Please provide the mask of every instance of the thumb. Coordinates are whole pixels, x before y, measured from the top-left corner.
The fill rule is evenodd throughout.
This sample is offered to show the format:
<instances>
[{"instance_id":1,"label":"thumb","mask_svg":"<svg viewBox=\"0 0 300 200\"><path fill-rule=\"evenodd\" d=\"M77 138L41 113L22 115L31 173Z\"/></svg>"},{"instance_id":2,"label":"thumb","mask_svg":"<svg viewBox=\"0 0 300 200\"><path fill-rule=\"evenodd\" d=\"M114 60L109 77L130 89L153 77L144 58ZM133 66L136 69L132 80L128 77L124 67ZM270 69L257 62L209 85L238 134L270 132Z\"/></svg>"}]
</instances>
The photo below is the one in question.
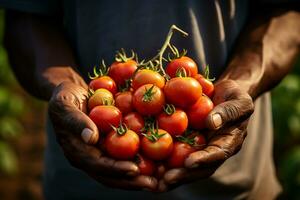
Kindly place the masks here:
<instances>
[{"instance_id":1,"label":"thumb","mask_svg":"<svg viewBox=\"0 0 300 200\"><path fill-rule=\"evenodd\" d=\"M223 102L223 103L217 105L208 115L206 119L206 126L211 130L217 130L223 127L227 124L246 119L253 113L254 109L254 105L252 100L250 96L244 95L242 97Z\"/></svg>"},{"instance_id":2,"label":"thumb","mask_svg":"<svg viewBox=\"0 0 300 200\"><path fill-rule=\"evenodd\" d=\"M60 85L51 99L49 103L49 107L48 109L49 115L54 127L57 134L62 134L66 137L74 135L72 134L80 135L84 142L88 144L96 144L99 138L99 133L97 128L93 121L82 111L82 105L86 105L86 96L85 92L87 92L82 88L75 88L70 89L64 85ZM75 91L69 91L73 89Z\"/></svg>"}]
</instances>

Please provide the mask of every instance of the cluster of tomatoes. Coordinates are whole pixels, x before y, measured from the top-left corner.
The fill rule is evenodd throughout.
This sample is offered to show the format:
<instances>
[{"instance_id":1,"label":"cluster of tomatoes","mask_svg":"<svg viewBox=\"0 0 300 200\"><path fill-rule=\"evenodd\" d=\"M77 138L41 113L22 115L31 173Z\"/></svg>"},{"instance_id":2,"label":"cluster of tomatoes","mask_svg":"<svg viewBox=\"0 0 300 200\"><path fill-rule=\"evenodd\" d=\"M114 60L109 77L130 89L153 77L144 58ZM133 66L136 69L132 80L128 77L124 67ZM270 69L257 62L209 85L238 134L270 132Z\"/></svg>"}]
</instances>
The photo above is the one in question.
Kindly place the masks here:
<instances>
[{"instance_id":1,"label":"cluster of tomatoes","mask_svg":"<svg viewBox=\"0 0 300 200\"><path fill-rule=\"evenodd\" d=\"M157 170L158 163L162 163L168 168L172 168L183 167L185 158L191 153L197 150L204 148L206 144L205 136L199 132L205 127L205 118L212 109L214 105L210 99L213 95L214 89L213 83L206 77L198 73L198 68L195 62L190 58L184 55L177 56L169 60L166 64L165 72L163 74L157 67L158 62L139 63L135 61L134 56L127 58L125 52L119 52L116 56L116 61L107 69L104 64L98 69L94 69L94 76L89 76L92 80L89 84L91 91L88 102L89 116L98 127L100 135L99 147L111 157L121 160L131 160L136 161L140 169L140 173L146 175L154 175Z\"/></svg>"}]
</instances>

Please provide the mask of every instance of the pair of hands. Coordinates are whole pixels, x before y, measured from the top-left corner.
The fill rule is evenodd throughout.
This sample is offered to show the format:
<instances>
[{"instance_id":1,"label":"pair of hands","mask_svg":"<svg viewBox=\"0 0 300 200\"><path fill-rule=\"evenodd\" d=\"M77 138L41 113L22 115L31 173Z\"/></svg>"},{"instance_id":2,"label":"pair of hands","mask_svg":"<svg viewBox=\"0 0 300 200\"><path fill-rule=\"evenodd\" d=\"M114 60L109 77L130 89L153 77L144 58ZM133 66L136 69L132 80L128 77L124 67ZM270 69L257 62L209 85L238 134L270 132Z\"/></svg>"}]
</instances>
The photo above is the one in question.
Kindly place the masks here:
<instances>
[{"instance_id":1,"label":"pair of hands","mask_svg":"<svg viewBox=\"0 0 300 200\"><path fill-rule=\"evenodd\" d=\"M90 144L96 144L101 137L99 134L96 126L87 115L86 104L88 94L86 85L79 85L69 82L64 82L56 88L49 103L49 114L55 130L57 140L61 146L66 157L72 165L84 171L93 178L98 181L107 186L130 190L146 190L162 192L166 191L186 183L211 176L220 165L227 159L239 151L247 134L247 128L248 120L254 109L254 105L251 97L235 82L231 80L224 80L218 82L215 86L215 94L213 100L215 107L208 116L206 122L208 129L209 142L207 147L203 150L197 151L189 155L185 162L185 168L178 168L167 170L159 181L154 177L139 175L139 170L136 164L130 161L117 161L102 154L101 150Z\"/></svg>"}]
</instances>

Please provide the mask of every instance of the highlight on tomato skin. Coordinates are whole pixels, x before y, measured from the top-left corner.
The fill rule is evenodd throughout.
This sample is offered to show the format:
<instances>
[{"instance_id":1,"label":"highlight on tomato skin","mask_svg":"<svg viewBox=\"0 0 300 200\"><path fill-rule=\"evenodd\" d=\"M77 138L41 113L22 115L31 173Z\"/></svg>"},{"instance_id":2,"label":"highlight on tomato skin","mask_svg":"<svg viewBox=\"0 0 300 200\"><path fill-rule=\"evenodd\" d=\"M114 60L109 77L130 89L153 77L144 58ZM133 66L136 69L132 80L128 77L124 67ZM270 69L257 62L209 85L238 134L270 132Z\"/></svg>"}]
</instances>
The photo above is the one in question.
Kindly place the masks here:
<instances>
[{"instance_id":1,"label":"highlight on tomato skin","mask_svg":"<svg viewBox=\"0 0 300 200\"><path fill-rule=\"evenodd\" d=\"M142 132L145 125L145 122L143 118L139 113L135 112L130 112L132 113L129 113L123 117L123 121L129 129L133 130L134 131L140 135L141 135Z\"/></svg>"},{"instance_id":2,"label":"highlight on tomato skin","mask_svg":"<svg viewBox=\"0 0 300 200\"><path fill-rule=\"evenodd\" d=\"M145 134L141 141L141 149L145 156L155 161L160 161L165 159L171 154L173 147L173 140L170 134L166 132L167 131L160 129L156 129L158 130L152 130Z\"/></svg>"},{"instance_id":3,"label":"highlight on tomato skin","mask_svg":"<svg viewBox=\"0 0 300 200\"><path fill-rule=\"evenodd\" d=\"M198 67L194 60L189 57L185 56L182 56L182 57L174 59L169 62L166 67L166 73L172 78L176 77L176 74L180 68L184 68L187 74L187 76L192 77L196 76L198 73Z\"/></svg>"},{"instance_id":4,"label":"highlight on tomato skin","mask_svg":"<svg viewBox=\"0 0 300 200\"><path fill-rule=\"evenodd\" d=\"M200 130L206 128L205 122L206 118L210 112L214 107L214 105L210 98L204 95L200 97L196 103L188 108L186 112L187 112L187 114L189 122L189 126L193 128L193 129Z\"/></svg>"},{"instance_id":5,"label":"highlight on tomato skin","mask_svg":"<svg viewBox=\"0 0 300 200\"><path fill-rule=\"evenodd\" d=\"M106 89L112 93L114 96L117 92L117 86L115 82L111 77L107 76L102 76L96 79L91 80L91 82L89 84L89 88L90 88L95 91L98 89L102 89L100 88Z\"/></svg>"},{"instance_id":6,"label":"highlight on tomato skin","mask_svg":"<svg viewBox=\"0 0 300 200\"><path fill-rule=\"evenodd\" d=\"M111 104L113 101L113 95L109 90L102 88L98 89L94 92L90 92L93 93L90 95L92 95L88 100L88 106L89 110L91 110L95 107L100 105Z\"/></svg>"},{"instance_id":7,"label":"highlight on tomato skin","mask_svg":"<svg viewBox=\"0 0 300 200\"><path fill-rule=\"evenodd\" d=\"M121 111L123 115L125 115L133 111L134 110L133 108L132 101L133 95L131 91L123 91L125 92L120 92L115 95L115 106Z\"/></svg>"},{"instance_id":8,"label":"highlight on tomato skin","mask_svg":"<svg viewBox=\"0 0 300 200\"><path fill-rule=\"evenodd\" d=\"M141 115L146 116L156 115L160 113L163 109L163 107L165 103L165 98L164 94L162 90L156 86L152 84L141 85L134 93L133 96L133 105L136 111L140 113Z\"/></svg>"},{"instance_id":9,"label":"highlight on tomato skin","mask_svg":"<svg viewBox=\"0 0 300 200\"><path fill-rule=\"evenodd\" d=\"M149 69L143 69L138 71L137 71L132 80L132 88L135 90L139 88L141 86L147 84L152 84L156 86L162 90L165 84L165 80L163 76L161 75L156 71Z\"/></svg>"},{"instance_id":10,"label":"highlight on tomato skin","mask_svg":"<svg viewBox=\"0 0 300 200\"><path fill-rule=\"evenodd\" d=\"M113 130L106 136L105 141L105 145L107 153L113 158L123 160L133 159L138 152L140 143L139 136L133 131L129 129L125 128L123 130L119 131L119 130L120 129L116 128Z\"/></svg>"},{"instance_id":11,"label":"highlight on tomato skin","mask_svg":"<svg viewBox=\"0 0 300 200\"><path fill-rule=\"evenodd\" d=\"M193 78L189 77L175 77L177 78L173 78L167 82L164 88L164 91L167 101L176 106L182 108L186 108L194 104L201 97L202 93L202 88L198 81Z\"/></svg>"},{"instance_id":12,"label":"highlight on tomato skin","mask_svg":"<svg viewBox=\"0 0 300 200\"><path fill-rule=\"evenodd\" d=\"M97 106L92 109L89 114L90 119L94 122L99 130L100 133L107 133L111 131L113 126L117 127L122 119L122 114L120 110L116 107L111 105L100 105L102 106Z\"/></svg>"}]
</instances>

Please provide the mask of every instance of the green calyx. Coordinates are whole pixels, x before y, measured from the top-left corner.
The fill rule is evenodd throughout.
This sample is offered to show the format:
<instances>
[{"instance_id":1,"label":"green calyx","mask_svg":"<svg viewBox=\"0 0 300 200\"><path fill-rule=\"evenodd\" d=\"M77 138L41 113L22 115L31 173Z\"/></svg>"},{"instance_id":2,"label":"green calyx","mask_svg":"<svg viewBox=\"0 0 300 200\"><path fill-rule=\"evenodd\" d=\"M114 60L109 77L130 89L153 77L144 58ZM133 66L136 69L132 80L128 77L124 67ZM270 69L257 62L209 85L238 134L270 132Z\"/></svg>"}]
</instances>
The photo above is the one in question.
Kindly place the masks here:
<instances>
[{"instance_id":1,"label":"green calyx","mask_svg":"<svg viewBox=\"0 0 300 200\"><path fill-rule=\"evenodd\" d=\"M204 75L205 79L206 79L212 82L213 80L214 82L215 78L209 78L209 73L210 75L209 69L209 65L206 65L204 72Z\"/></svg>"},{"instance_id":2,"label":"green calyx","mask_svg":"<svg viewBox=\"0 0 300 200\"><path fill-rule=\"evenodd\" d=\"M149 131L149 134L142 133L142 135L143 135L149 140L152 142L155 142L165 135L166 133L159 134L158 131L158 129L151 128Z\"/></svg>"},{"instance_id":3,"label":"green calyx","mask_svg":"<svg viewBox=\"0 0 300 200\"><path fill-rule=\"evenodd\" d=\"M166 104L164 107L164 112L168 115L170 116L171 115L175 113L176 109L174 105L172 104Z\"/></svg>"},{"instance_id":4,"label":"green calyx","mask_svg":"<svg viewBox=\"0 0 300 200\"><path fill-rule=\"evenodd\" d=\"M93 89L89 88L88 91L88 98L89 98L94 95L95 91Z\"/></svg>"},{"instance_id":5,"label":"green calyx","mask_svg":"<svg viewBox=\"0 0 300 200\"><path fill-rule=\"evenodd\" d=\"M181 67L176 70L176 75L175 73L176 77L188 77L188 75L185 69L186 68Z\"/></svg>"},{"instance_id":6,"label":"green calyx","mask_svg":"<svg viewBox=\"0 0 300 200\"><path fill-rule=\"evenodd\" d=\"M172 60L180 58L186 55L187 53L187 51L188 50L184 49L180 52L179 51L174 45L169 44L168 46L171 51L173 55L173 56L172 58L169 52L168 57L168 61L171 62Z\"/></svg>"},{"instance_id":7,"label":"green calyx","mask_svg":"<svg viewBox=\"0 0 300 200\"><path fill-rule=\"evenodd\" d=\"M182 136L176 136L176 138L178 141L186 143L192 146L195 146L195 141L194 137L192 138L190 138Z\"/></svg>"},{"instance_id":8,"label":"green calyx","mask_svg":"<svg viewBox=\"0 0 300 200\"><path fill-rule=\"evenodd\" d=\"M102 105L109 106L113 106L115 103L114 99L110 98L103 98L102 101Z\"/></svg>"},{"instance_id":9,"label":"green calyx","mask_svg":"<svg viewBox=\"0 0 300 200\"><path fill-rule=\"evenodd\" d=\"M137 59L136 55L132 49L131 52L131 56L129 57L128 58L125 51L122 47L121 50L116 52L115 59L117 62L121 62L123 63L129 61L127 60L132 60L136 57Z\"/></svg>"},{"instance_id":10,"label":"green calyx","mask_svg":"<svg viewBox=\"0 0 300 200\"><path fill-rule=\"evenodd\" d=\"M119 86L119 90L120 92L129 91L130 87L131 87L132 79L127 79L126 81L125 79L125 84L121 86Z\"/></svg>"},{"instance_id":11,"label":"green calyx","mask_svg":"<svg viewBox=\"0 0 300 200\"><path fill-rule=\"evenodd\" d=\"M98 66L94 66L93 69L93 74L92 76L89 72L88 74L88 77L92 80L102 76L104 76L108 74L108 68L105 63L103 59L102 60L102 61L98 68L96 67Z\"/></svg>"},{"instance_id":12,"label":"green calyx","mask_svg":"<svg viewBox=\"0 0 300 200\"><path fill-rule=\"evenodd\" d=\"M120 125L118 127L112 126L111 126L116 133L120 136L124 135L128 130L127 126L124 124L123 125L120 121Z\"/></svg>"},{"instance_id":13,"label":"green calyx","mask_svg":"<svg viewBox=\"0 0 300 200\"><path fill-rule=\"evenodd\" d=\"M154 85L152 85L148 90L145 86L145 92L142 99L144 102L149 102L153 99L153 95L154 95L156 91L153 91L154 87Z\"/></svg>"}]
</instances>

